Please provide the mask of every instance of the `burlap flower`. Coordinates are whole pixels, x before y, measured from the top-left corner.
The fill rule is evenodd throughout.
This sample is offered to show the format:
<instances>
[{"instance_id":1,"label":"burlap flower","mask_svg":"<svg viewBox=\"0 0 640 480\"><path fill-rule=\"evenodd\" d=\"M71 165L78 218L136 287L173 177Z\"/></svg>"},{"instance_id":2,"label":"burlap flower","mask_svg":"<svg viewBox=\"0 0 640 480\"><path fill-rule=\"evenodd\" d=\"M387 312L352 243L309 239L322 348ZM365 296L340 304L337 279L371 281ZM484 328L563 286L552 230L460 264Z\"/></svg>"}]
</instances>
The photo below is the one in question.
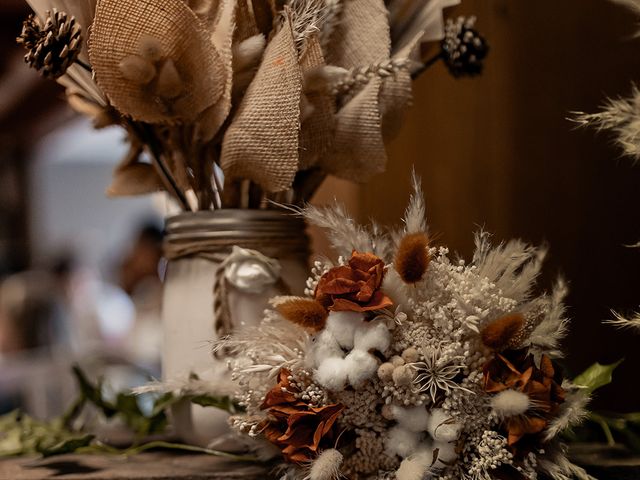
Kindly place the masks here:
<instances>
[{"instance_id":1,"label":"burlap flower","mask_svg":"<svg viewBox=\"0 0 640 480\"><path fill-rule=\"evenodd\" d=\"M283 455L287 461L297 463L308 462L316 457L321 447L332 448L336 437L335 426L336 421L345 407L340 404L336 404L319 407L313 407L296 398L295 391L289 381L290 372L285 369L280 371L278 384L271 390L267 394L261 408L268 410L268 419L261 424L262 434L271 442L282 450Z\"/></svg>"},{"instance_id":2,"label":"burlap flower","mask_svg":"<svg viewBox=\"0 0 640 480\"><path fill-rule=\"evenodd\" d=\"M530 409L523 414L505 419L505 426L508 432L508 444L513 447L527 435L536 435L542 432L547 426L549 422L558 412L560 404L564 402L564 390L560 387L561 380L557 374L551 360L547 356L543 355L540 362L540 367L536 366L533 356L524 350L512 350L497 354L484 367L484 390L489 393L497 393L510 389L524 393L529 397Z\"/></svg>"},{"instance_id":3,"label":"burlap flower","mask_svg":"<svg viewBox=\"0 0 640 480\"><path fill-rule=\"evenodd\" d=\"M384 261L371 253L362 253L354 251L347 265L339 266L331 269L320 278L315 293L315 298L329 310L338 311L348 311L363 312L381 309L392 306L392 301L380 289L384 275Z\"/></svg>"}]
</instances>

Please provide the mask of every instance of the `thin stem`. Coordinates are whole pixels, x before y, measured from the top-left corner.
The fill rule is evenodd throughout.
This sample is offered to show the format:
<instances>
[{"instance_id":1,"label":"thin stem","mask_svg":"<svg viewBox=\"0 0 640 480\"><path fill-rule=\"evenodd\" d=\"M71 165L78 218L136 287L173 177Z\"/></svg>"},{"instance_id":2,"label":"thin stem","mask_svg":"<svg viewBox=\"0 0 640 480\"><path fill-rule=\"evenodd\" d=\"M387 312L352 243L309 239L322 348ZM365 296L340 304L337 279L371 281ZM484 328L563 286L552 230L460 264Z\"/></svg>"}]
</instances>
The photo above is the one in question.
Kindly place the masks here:
<instances>
[{"instance_id":1,"label":"thin stem","mask_svg":"<svg viewBox=\"0 0 640 480\"><path fill-rule=\"evenodd\" d=\"M412 79L416 79L418 77L434 64L438 61L444 58L443 54L444 53L440 52L439 53L421 65L419 69L412 73L411 76Z\"/></svg>"},{"instance_id":2,"label":"thin stem","mask_svg":"<svg viewBox=\"0 0 640 480\"><path fill-rule=\"evenodd\" d=\"M76 63L90 73L93 74L93 71L90 65L86 64L86 63L79 59L76 59L75 63Z\"/></svg>"}]
</instances>

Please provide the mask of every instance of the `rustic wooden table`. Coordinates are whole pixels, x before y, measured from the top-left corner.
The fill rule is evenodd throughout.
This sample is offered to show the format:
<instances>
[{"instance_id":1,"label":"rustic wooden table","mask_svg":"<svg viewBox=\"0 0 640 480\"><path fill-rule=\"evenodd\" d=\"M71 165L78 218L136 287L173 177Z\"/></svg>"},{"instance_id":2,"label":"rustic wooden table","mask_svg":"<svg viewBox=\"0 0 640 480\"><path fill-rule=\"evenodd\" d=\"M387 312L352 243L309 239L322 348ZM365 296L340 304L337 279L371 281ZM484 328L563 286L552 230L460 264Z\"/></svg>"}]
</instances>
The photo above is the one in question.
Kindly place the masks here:
<instances>
[{"instance_id":1,"label":"rustic wooden table","mask_svg":"<svg viewBox=\"0 0 640 480\"><path fill-rule=\"evenodd\" d=\"M42 480L46 479L77 480L215 480L240 478L250 480L267 479L266 472L258 466L230 461L207 455L168 453L164 452L149 452L126 458L117 456L85 455L65 455L48 458L20 458L0 460L0 480Z\"/></svg>"}]
</instances>

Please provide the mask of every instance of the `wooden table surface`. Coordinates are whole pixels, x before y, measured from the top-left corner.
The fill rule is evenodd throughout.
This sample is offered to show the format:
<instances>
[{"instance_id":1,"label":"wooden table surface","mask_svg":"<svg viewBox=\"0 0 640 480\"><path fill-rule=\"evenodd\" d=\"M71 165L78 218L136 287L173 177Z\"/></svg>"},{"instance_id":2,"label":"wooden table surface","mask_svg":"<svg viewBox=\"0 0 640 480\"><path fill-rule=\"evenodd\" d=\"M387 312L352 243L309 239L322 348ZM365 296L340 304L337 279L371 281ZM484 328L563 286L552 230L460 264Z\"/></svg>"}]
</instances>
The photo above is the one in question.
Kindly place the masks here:
<instances>
[{"instance_id":1,"label":"wooden table surface","mask_svg":"<svg viewBox=\"0 0 640 480\"><path fill-rule=\"evenodd\" d=\"M93 455L64 455L48 458L24 457L0 460L0 480L38 480L49 479L72 480L165 480L171 479L190 480L216 480L240 478L250 480L267 479L265 471L256 465L234 462L208 455L168 453L164 452L149 452L130 457Z\"/></svg>"}]
</instances>

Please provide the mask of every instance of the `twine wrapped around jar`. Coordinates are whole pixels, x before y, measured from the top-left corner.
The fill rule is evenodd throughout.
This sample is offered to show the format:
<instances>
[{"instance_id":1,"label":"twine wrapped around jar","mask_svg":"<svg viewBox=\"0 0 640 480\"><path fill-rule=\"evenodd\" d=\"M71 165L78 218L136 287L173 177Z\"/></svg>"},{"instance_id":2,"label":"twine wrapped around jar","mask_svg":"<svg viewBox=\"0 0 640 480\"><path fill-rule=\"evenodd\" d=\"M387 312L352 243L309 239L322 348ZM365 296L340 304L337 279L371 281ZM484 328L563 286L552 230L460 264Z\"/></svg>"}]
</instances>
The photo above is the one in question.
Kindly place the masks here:
<instances>
[{"instance_id":1,"label":"twine wrapped around jar","mask_svg":"<svg viewBox=\"0 0 640 480\"><path fill-rule=\"evenodd\" d=\"M165 256L168 261L164 290L162 315L164 336L163 361L163 379L176 383L194 373L203 380L214 383L224 390L223 383L228 381L224 359L211 357L211 342L229 334L232 330L259 324L272 296L284 294L302 295L308 273L309 239L305 232L306 225L303 219L287 213L271 210L224 209L220 210L180 214L166 219ZM206 445L214 438L226 433L226 416L208 409L202 411L188 405L181 405L173 411L176 429L182 438L191 442Z\"/></svg>"}]
</instances>

